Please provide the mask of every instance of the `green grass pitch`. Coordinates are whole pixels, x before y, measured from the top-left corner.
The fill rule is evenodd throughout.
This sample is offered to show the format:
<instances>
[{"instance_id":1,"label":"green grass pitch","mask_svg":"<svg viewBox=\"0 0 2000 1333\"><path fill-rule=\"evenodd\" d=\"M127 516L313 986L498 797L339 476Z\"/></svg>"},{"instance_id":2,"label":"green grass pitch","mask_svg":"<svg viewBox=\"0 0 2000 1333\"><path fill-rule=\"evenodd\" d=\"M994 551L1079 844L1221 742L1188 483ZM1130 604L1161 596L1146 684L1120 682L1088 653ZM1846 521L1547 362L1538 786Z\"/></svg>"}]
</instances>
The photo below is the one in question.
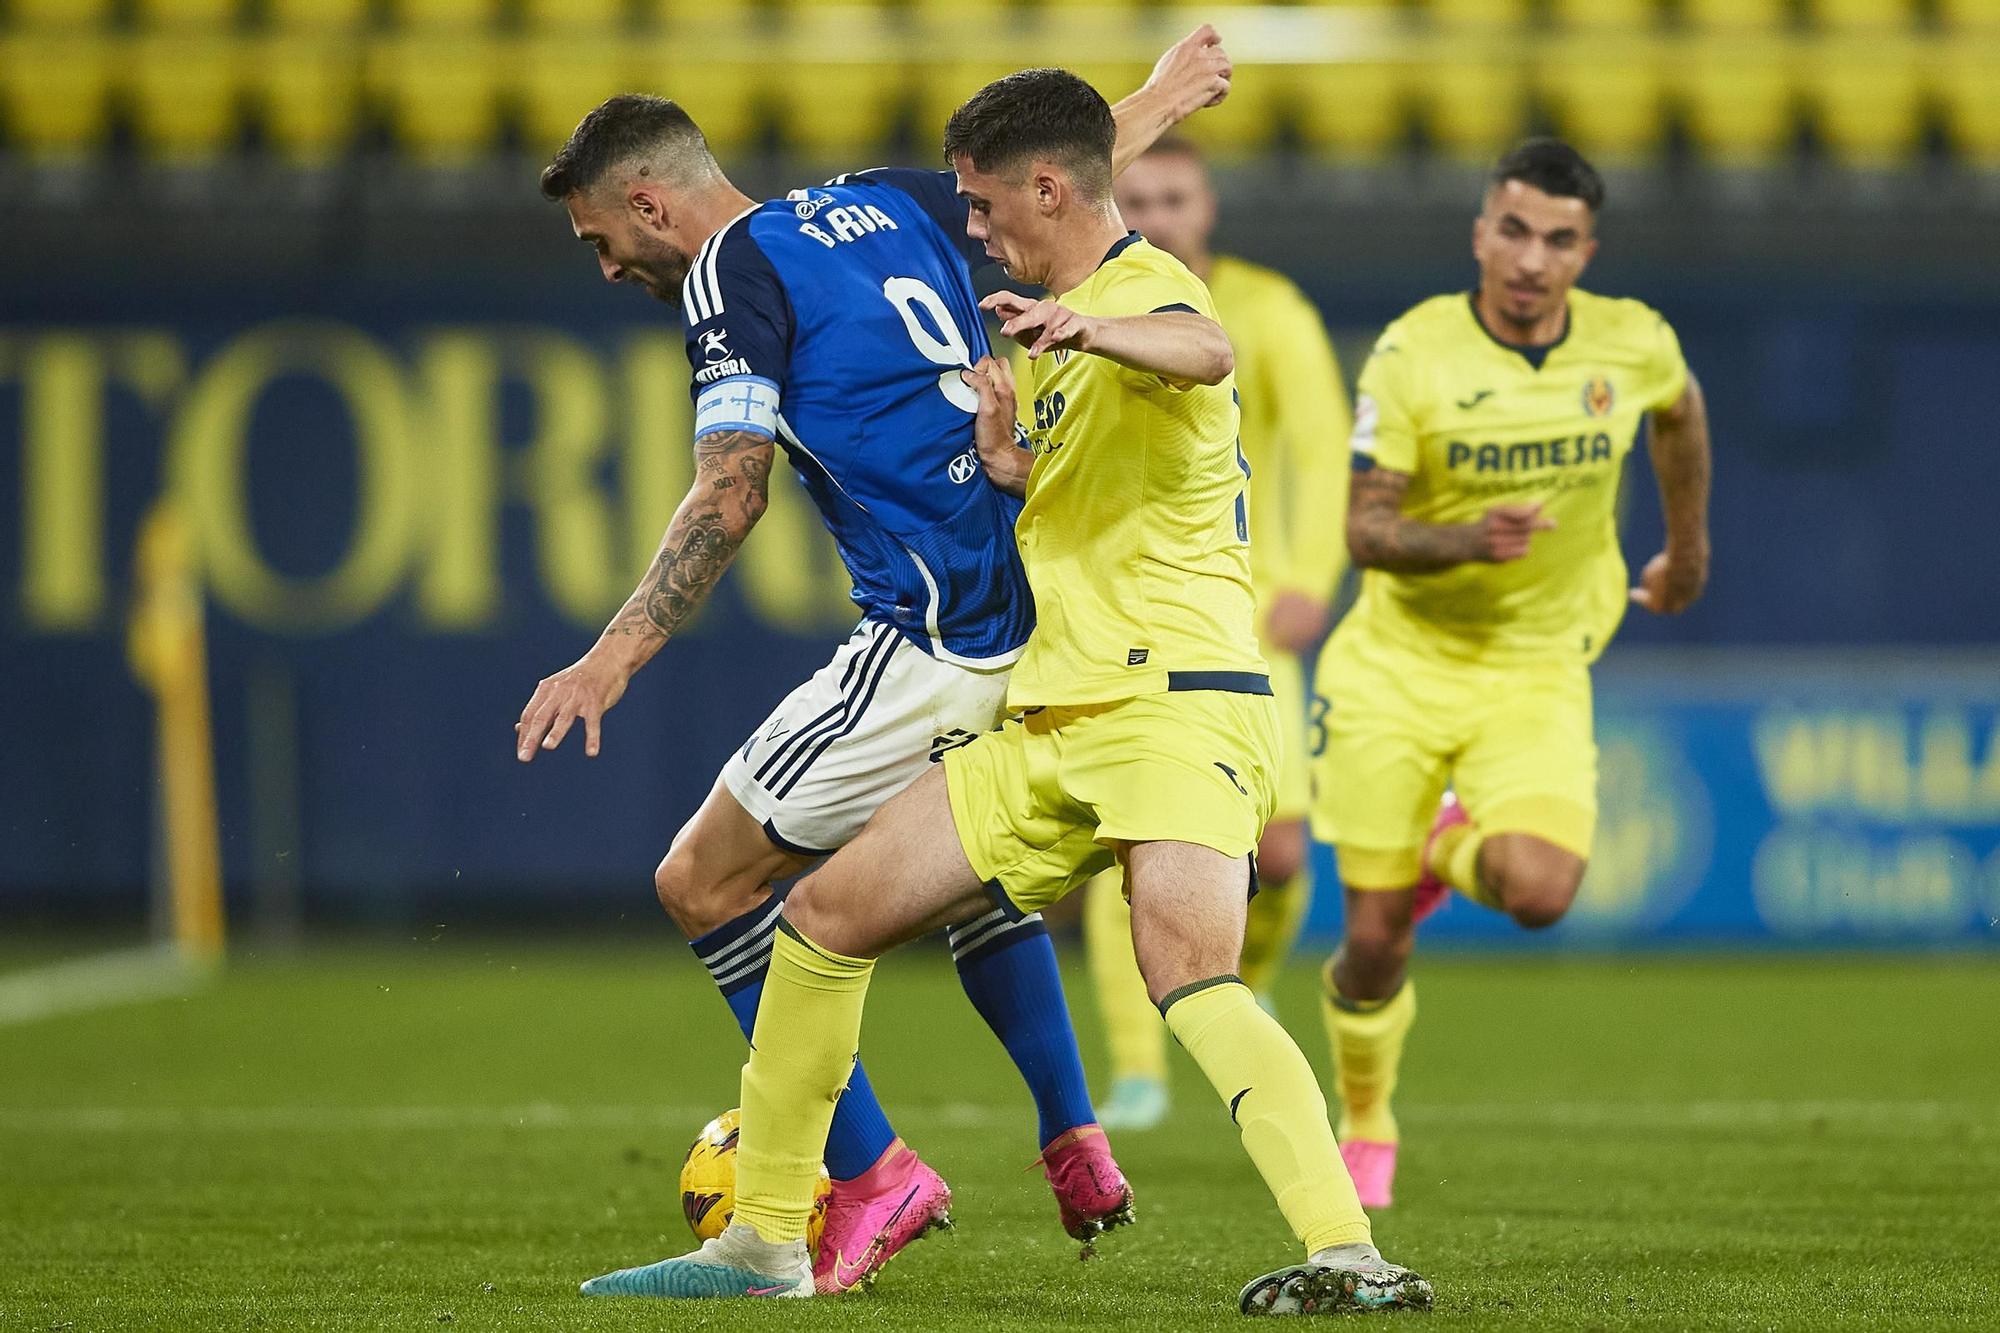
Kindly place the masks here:
<instances>
[{"instance_id":1,"label":"green grass pitch","mask_svg":"<svg viewBox=\"0 0 2000 1333\"><path fill-rule=\"evenodd\" d=\"M962 998L941 949L923 945L886 963L872 995L864 1052L897 1126L955 1185L958 1229L908 1250L869 1294L807 1304L679 1306L577 1297L579 1279L686 1248L674 1185L681 1150L706 1116L734 1104L742 1045L703 975L660 926L641 945L422 940L276 961L242 954L221 982L192 996L0 1029L0 1329L529 1329L1049 1327L1159 1329L1226 1324L1241 1280L1294 1257L1291 1240L1198 1070L1175 1052L1175 1113L1165 1128L1116 1141L1138 1195L1139 1221L1081 1264L1039 1179L1027 1095ZM1421 1007L1403 1082L1404 1162L1397 1207L1377 1220L1383 1250L1435 1279L1439 1302L1428 1328L1992 1328L2000 1325L2000 967L1984 957L1523 960L1420 958ZM1318 1067L1326 1065L1309 966L1288 975L1279 1009ZM1070 978L1088 1061L1099 1053L1086 987Z\"/></svg>"}]
</instances>

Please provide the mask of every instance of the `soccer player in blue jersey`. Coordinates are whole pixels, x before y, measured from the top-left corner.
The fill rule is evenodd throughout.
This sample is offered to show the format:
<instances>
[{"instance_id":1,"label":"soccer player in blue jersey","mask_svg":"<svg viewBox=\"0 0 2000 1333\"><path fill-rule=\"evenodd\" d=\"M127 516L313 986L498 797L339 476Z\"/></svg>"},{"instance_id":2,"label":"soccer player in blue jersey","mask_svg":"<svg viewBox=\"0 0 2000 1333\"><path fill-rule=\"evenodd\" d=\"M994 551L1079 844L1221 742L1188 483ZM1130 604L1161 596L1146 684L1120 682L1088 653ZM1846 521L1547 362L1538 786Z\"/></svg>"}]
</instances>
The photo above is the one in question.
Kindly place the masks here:
<instances>
[{"instance_id":1,"label":"soccer player in blue jersey","mask_svg":"<svg viewBox=\"0 0 2000 1333\"><path fill-rule=\"evenodd\" d=\"M1003 715L1010 671L1033 628L1033 603L1012 535L1021 504L985 481L974 445L979 396L960 375L990 353L970 275L986 255L966 234L967 207L948 172L879 168L760 204L730 185L689 115L665 99L621 94L588 115L542 175L542 192L563 204L608 281L632 283L685 310L695 409L696 476L641 584L583 659L540 682L516 726L519 760L556 747L580 720L587 754L598 753L603 714L709 593L764 509L775 451L782 446L837 541L863 621L826 667L784 699L734 754L655 872L658 895L750 1034L780 917L770 889L852 839L875 811L950 749L994 727ZM949 939L967 994L1011 1054L1038 1103L1040 1156L1067 1231L1083 1240L1131 1218L1131 1194L1094 1119L1047 934L1037 913L1019 919L996 908L953 926ZM894 1133L859 1066L839 1101L825 1154L835 1189L813 1274L818 1292L846 1291L947 1215L949 1189ZM1145 86L1116 106L1120 167L1181 119L1226 94L1231 68L1214 31L1205 26L1166 52Z\"/></svg>"}]
</instances>

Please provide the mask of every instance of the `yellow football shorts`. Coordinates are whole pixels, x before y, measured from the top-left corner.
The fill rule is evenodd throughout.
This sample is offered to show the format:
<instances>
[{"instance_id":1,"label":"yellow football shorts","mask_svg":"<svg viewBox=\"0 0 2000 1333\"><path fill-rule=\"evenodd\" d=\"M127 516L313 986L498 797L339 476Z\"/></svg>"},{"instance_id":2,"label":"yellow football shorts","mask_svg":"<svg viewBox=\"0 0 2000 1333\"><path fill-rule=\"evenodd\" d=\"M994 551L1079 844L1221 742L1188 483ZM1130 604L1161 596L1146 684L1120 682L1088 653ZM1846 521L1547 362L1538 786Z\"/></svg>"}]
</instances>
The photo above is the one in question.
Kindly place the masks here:
<instances>
[{"instance_id":1,"label":"yellow football shorts","mask_svg":"<svg viewBox=\"0 0 2000 1333\"><path fill-rule=\"evenodd\" d=\"M1097 705L1048 707L1027 713L943 756L951 810L962 847L975 872L992 886L1002 906L1024 915L1056 901L1113 863L1124 843L1178 841L1205 846L1236 858L1251 854L1273 809L1279 740L1277 708L1269 695L1203 688L1174 691Z\"/></svg>"},{"instance_id":2,"label":"yellow football shorts","mask_svg":"<svg viewBox=\"0 0 2000 1333\"><path fill-rule=\"evenodd\" d=\"M1448 783L1483 834L1526 832L1588 859L1596 820L1597 759L1590 674L1583 661L1487 667L1385 644L1357 629L1337 631L1322 654L1315 679L1312 829L1315 836L1336 846L1342 882L1353 889L1401 889L1419 880L1423 847Z\"/></svg>"},{"instance_id":3,"label":"yellow football shorts","mask_svg":"<svg viewBox=\"0 0 2000 1333\"><path fill-rule=\"evenodd\" d=\"M1311 804L1309 762L1306 729L1308 699L1303 666L1298 657L1266 644L1262 650L1270 669L1270 680L1279 716L1281 756L1277 772L1276 804L1270 820L1274 823L1307 819Z\"/></svg>"}]
</instances>

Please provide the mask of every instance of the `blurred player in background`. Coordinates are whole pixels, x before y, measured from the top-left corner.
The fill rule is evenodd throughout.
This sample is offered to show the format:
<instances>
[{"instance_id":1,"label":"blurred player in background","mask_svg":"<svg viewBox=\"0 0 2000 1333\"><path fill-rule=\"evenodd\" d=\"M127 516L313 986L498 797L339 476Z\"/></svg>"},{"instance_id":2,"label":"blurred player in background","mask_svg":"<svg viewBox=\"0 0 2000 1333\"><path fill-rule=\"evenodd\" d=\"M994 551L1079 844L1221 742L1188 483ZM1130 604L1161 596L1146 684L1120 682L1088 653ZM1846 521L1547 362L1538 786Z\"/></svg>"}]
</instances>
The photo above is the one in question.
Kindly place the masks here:
<instances>
[{"instance_id":1,"label":"blurred player in background","mask_svg":"<svg viewBox=\"0 0 2000 1333\"><path fill-rule=\"evenodd\" d=\"M861 834L788 896L744 1085L735 1223L692 1254L592 1279L586 1292L678 1297L813 1295L804 1238L832 1101L852 1069L875 957L990 902L1015 919L1056 900L1117 860L1126 865L1138 955L1152 996L1216 1089L1308 1259L1247 1283L1238 1300L1246 1314L1428 1307L1429 1284L1381 1258L1334 1141L1323 1095L1298 1047L1235 975L1256 844L1275 797L1279 721L1257 645L1231 351L1205 287L1181 263L1123 227L1112 197L1114 120L1102 97L1072 73L1044 68L993 82L953 114L944 141L971 209L972 232L1015 278L1059 295L1040 301L1000 292L983 303L1036 358L1032 449L1017 448L1017 406L1006 361L988 357L967 380L980 392L979 458L997 489L1026 499L1017 532L1039 619L1008 690L1015 718L959 748L884 806ZM996 1255L995 1280L1014 1281L1019 1266Z\"/></svg>"},{"instance_id":2,"label":"blurred player in background","mask_svg":"<svg viewBox=\"0 0 2000 1333\"><path fill-rule=\"evenodd\" d=\"M603 275L684 307L695 410L696 477L642 583L583 659L539 683L517 726L517 756L525 763L583 722L586 754L598 753L602 715L708 595L761 514L780 441L835 538L864 620L827 666L786 698L729 759L702 808L683 826L656 872L657 895L725 996L746 1036L753 1032L780 916L771 889L851 839L879 805L937 762L944 751L995 727L1035 615L1012 532L1019 505L983 481L973 445L978 393L958 377L988 351L970 272L986 260L947 172L876 169L760 205L730 185L688 114L664 99L626 94L607 101L582 122L541 178L543 193L566 206L576 234L595 249ZM1037 1102L1041 1160L1067 1231L1083 1240L1131 1216L1131 1194L1094 1119L1052 949L1040 918L987 907L944 922L965 991L1012 1056ZM836 1110L824 1157L834 1188L814 1277L821 1292L848 1290L931 1226L948 1224L946 1183L897 1137L858 1065ZM1118 104L1120 162L1227 89L1229 59L1205 26L1163 56L1147 86Z\"/></svg>"},{"instance_id":3,"label":"blurred player in background","mask_svg":"<svg viewBox=\"0 0 2000 1333\"><path fill-rule=\"evenodd\" d=\"M1302 655L1317 646L1327 627L1329 605L1346 562L1342 528L1347 499L1346 449L1351 418L1337 360L1316 309L1290 280L1270 269L1209 250L1218 204L1198 148L1184 139L1168 136L1152 146L1118 178L1114 195L1125 223L1180 260L1208 286L1234 349L1242 448L1251 468L1250 549L1261 645L1280 712L1284 750L1274 814L1257 847L1259 893L1251 900L1239 973L1263 1003L1296 938L1311 900L1306 818L1310 802L1304 727L1306 696ZM1107 1128L1146 1128L1158 1123L1168 1109L1164 1029L1134 961L1128 908L1115 867L1086 890L1085 939L1111 1058L1113 1081L1099 1118Z\"/></svg>"},{"instance_id":4,"label":"blurred player in background","mask_svg":"<svg viewBox=\"0 0 2000 1333\"><path fill-rule=\"evenodd\" d=\"M1526 141L1497 163L1472 234L1479 289L1426 300L1386 328L1359 379L1347 545L1364 574L1361 596L1322 654L1315 684L1325 715L1324 747L1315 764L1314 832L1336 845L1346 894L1345 940L1327 966L1324 1012L1335 1060L1343 1151L1365 1206L1389 1206L1399 1137L1389 1102L1417 1001L1405 973L1418 922L1454 889L1532 929L1553 925L1569 908L1586 869L1597 813L1590 666L1615 632L1629 601L1657 614L1677 614L1695 601L1707 581L1710 450L1704 402L1668 323L1643 303L1597 296L1574 287L1596 250L1595 219L1605 193L1599 176L1569 145L1547 139ZM1629 592L1613 512L1623 465L1643 419L1662 496L1667 541Z\"/></svg>"}]
</instances>

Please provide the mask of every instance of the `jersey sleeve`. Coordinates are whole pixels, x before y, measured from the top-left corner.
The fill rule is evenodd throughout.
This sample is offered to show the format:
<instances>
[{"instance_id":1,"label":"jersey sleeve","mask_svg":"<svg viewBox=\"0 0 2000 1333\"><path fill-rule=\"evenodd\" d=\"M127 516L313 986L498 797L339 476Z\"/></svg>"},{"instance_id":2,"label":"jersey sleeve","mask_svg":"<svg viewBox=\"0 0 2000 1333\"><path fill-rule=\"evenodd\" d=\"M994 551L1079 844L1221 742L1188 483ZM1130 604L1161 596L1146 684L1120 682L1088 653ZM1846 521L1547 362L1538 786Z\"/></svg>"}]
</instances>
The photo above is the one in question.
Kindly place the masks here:
<instances>
[{"instance_id":1,"label":"jersey sleeve","mask_svg":"<svg viewBox=\"0 0 2000 1333\"><path fill-rule=\"evenodd\" d=\"M1212 320L1216 319L1212 301L1196 280L1178 273L1147 267L1135 266L1107 285L1100 295L1092 314L1113 318L1170 313L1196 314ZM1190 383L1120 365L1119 373L1141 388L1183 390Z\"/></svg>"},{"instance_id":2,"label":"jersey sleeve","mask_svg":"<svg viewBox=\"0 0 2000 1333\"><path fill-rule=\"evenodd\" d=\"M1686 388L1689 374L1677 335L1665 319L1654 312L1653 350L1649 363L1649 373L1654 389L1648 400L1648 410L1660 410L1671 406L1680 399Z\"/></svg>"},{"instance_id":3,"label":"jersey sleeve","mask_svg":"<svg viewBox=\"0 0 2000 1333\"><path fill-rule=\"evenodd\" d=\"M1269 305L1267 336L1261 343L1266 391L1274 394L1274 421L1287 466L1288 530L1293 536L1288 567L1279 574L1281 586L1323 601L1330 600L1346 563L1344 523L1348 497L1349 470L1343 445L1351 436L1352 416L1336 356L1318 312L1300 292L1290 288Z\"/></svg>"},{"instance_id":4,"label":"jersey sleeve","mask_svg":"<svg viewBox=\"0 0 2000 1333\"><path fill-rule=\"evenodd\" d=\"M1350 443L1353 469L1362 470L1378 466L1401 472L1415 473L1419 457L1419 407L1415 400L1415 368L1403 335L1394 325L1379 338L1359 378Z\"/></svg>"},{"instance_id":5,"label":"jersey sleeve","mask_svg":"<svg viewBox=\"0 0 2000 1333\"><path fill-rule=\"evenodd\" d=\"M698 255L683 286L683 308L687 323L687 358L690 366L695 440L720 431L738 431L775 439L788 374L793 317L790 303L775 269L740 223L715 237Z\"/></svg>"},{"instance_id":6,"label":"jersey sleeve","mask_svg":"<svg viewBox=\"0 0 2000 1333\"><path fill-rule=\"evenodd\" d=\"M970 205L957 194L955 173L911 168L876 168L844 179L868 181L893 187L909 195L944 233L969 270L984 266L988 262L983 243L974 240L966 233Z\"/></svg>"}]
</instances>

